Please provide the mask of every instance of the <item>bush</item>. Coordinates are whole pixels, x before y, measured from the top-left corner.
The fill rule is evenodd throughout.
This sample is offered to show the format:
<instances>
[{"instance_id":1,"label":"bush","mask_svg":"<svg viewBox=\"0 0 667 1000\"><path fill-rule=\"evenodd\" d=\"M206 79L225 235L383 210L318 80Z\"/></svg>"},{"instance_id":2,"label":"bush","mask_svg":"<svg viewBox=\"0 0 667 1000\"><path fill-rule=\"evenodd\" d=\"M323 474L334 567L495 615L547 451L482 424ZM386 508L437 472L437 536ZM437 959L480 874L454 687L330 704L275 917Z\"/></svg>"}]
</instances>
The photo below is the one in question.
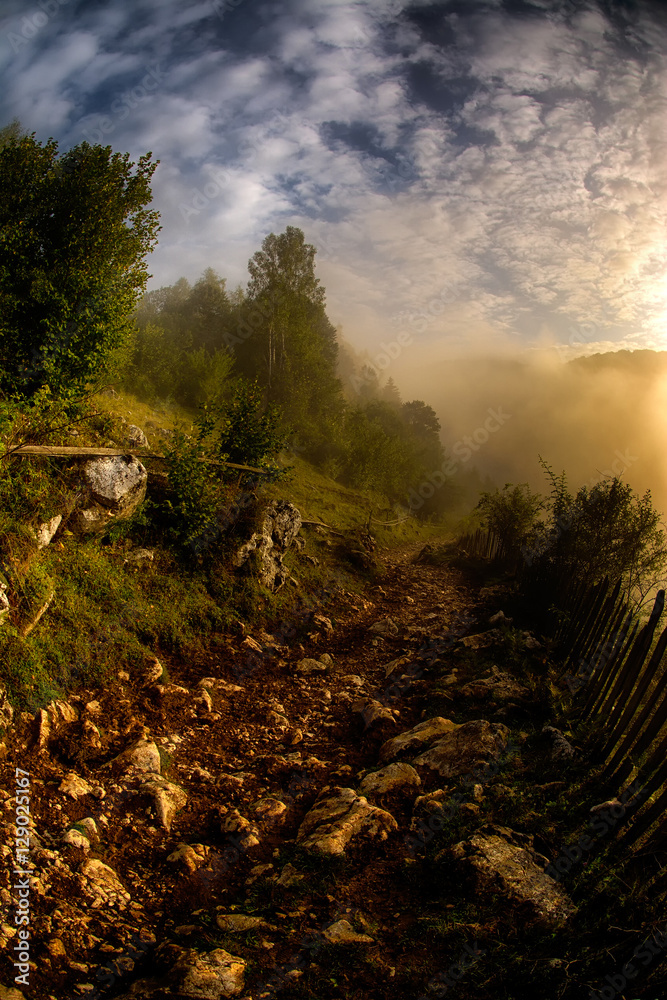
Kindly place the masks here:
<instances>
[{"instance_id":1,"label":"bush","mask_svg":"<svg viewBox=\"0 0 667 1000\"><path fill-rule=\"evenodd\" d=\"M528 484L517 485L505 484L503 491L483 492L475 509L481 516L483 526L489 531L497 536L500 544L500 557L510 559L519 555L521 544L532 530L536 529L538 522L538 516L545 506L544 498L531 490Z\"/></svg>"},{"instance_id":2,"label":"bush","mask_svg":"<svg viewBox=\"0 0 667 1000\"><path fill-rule=\"evenodd\" d=\"M524 549L524 558L534 569L534 575L547 579L552 598L557 599L561 590L571 590L579 581L593 585L607 577L613 581L621 579L628 599L640 603L658 581L667 561L667 547L659 513L653 507L650 490L641 497L617 477L605 479L592 487L581 487L574 495L568 491L565 473L558 476L543 462L544 468L552 484L551 497L547 504L548 520L535 534L530 547Z\"/></svg>"}]
</instances>

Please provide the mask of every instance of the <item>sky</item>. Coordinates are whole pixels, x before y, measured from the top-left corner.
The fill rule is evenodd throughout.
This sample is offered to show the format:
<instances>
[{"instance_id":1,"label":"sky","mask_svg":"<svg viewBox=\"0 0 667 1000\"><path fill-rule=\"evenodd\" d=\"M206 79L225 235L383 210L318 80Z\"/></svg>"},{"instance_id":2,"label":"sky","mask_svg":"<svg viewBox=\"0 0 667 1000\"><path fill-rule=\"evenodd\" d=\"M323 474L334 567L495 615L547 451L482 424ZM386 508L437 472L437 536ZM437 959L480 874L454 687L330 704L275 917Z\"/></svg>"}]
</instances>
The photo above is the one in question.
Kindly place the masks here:
<instances>
[{"instance_id":1,"label":"sky","mask_svg":"<svg viewBox=\"0 0 667 1000\"><path fill-rule=\"evenodd\" d=\"M2 0L0 10L0 124L15 117L42 142L53 136L63 151L86 139L138 157L149 150L161 161L153 180L153 205L161 214L160 242L150 259L151 289L185 277L194 282L209 265L234 286L248 282L247 262L267 234L294 224L317 249L317 272L327 292L327 313L348 340L371 355L412 350L413 363L483 351L550 351L559 357L625 348L667 348L667 8L651 0L455 0L423 3L404 0L278 0Z\"/></svg>"}]
</instances>

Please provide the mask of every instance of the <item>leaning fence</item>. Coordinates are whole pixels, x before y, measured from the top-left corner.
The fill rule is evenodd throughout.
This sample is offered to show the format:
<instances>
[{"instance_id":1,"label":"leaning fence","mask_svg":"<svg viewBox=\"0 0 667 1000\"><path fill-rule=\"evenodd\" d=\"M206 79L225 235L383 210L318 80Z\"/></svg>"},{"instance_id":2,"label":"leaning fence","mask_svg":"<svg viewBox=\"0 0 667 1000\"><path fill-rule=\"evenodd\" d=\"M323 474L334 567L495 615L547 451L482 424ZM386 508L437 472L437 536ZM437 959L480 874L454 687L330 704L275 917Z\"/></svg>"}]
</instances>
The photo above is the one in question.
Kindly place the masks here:
<instances>
[{"instance_id":1,"label":"leaning fence","mask_svg":"<svg viewBox=\"0 0 667 1000\"><path fill-rule=\"evenodd\" d=\"M600 769L600 785L611 795L621 795L631 782L641 789L641 802L632 813L632 822L621 827L612 848L612 852L652 852L665 849L667 838L667 631L658 629L665 607L665 590L659 591L646 621L630 605L620 582L606 579L592 586L580 582L561 589L560 613L551 619L552 636L563 673L563 691L568 687L572 698L568 710ZM508 567L501 546L493 534L481 530L459 538L458 545L468 553ZM525 582L536 583L531 574L521 574L512 564L511 571Z\"/></svg>"}]
</instances>

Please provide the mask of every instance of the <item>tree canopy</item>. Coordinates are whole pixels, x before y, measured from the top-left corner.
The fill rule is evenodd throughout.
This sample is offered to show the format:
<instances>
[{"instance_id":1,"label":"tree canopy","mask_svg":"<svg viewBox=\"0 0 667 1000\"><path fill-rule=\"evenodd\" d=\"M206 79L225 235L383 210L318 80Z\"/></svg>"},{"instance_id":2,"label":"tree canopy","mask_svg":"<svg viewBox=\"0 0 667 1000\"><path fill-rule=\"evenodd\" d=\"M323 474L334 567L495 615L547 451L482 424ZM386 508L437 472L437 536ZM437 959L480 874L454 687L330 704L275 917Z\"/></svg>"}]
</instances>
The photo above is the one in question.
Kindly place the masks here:
<instances>
[{"instance_id":1,"label":"tree canopy","mask_svg":"<svg viewBox=\"0 0 667 1000\"><path fill-rule=\"evenodd\" d=\"M0 390L28 397L46 384L55 394L66 394L105 373L114 350L120 346L132 330L132 311L148 279L145 257L155 244L159 228L157 212L148 209L151 199L150 180L157 166L149 152L134 164L127 154L113 153L111 147L91 146L85 142L59 156L55 140L40 144L33 135L21 136L11 126L9 136L0 147Z\"/></svg>"}]
</instances>

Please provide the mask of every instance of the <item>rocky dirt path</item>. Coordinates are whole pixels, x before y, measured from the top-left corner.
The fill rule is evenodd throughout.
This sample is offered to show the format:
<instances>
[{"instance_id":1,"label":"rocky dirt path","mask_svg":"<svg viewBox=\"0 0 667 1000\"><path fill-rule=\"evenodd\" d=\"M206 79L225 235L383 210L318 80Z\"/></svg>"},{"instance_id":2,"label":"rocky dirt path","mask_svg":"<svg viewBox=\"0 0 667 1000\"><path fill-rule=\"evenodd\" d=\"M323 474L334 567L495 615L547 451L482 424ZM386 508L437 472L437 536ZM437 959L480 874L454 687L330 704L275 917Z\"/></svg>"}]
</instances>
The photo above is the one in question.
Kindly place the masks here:
<instances>
[{"instance_id":1,"label":"rocky dirt path","mask_svg":"<svg viewBox=\"0 0 667 1000\"><path fill-rule=\"evenodd\" d=\"M246 634L241 626L205 677L182 665L168 664L169 683L157 657L135 673L119 663L117 686L84 692L31 717L24 714L7 734L0 769L3 856L0 1000L135 997L219 997L419 998L434 970L454 959L435 955L418 930L430 911L420 852L431 836L423 820L445 796L452 778L489 759L502 759L509 731L500 720L525 692L508 677L494 677L495 689L508 688L489 713L478 710L488 691L474 691L453 725L436 708L475 676L475 642L461 638L492 627L486 622L499 603L492 593L475 591L457 572L414 562L414 548L384 553L385 575L364 597L340 592L324 614L308 612L306 633ZM29 774L31 845L29 985L16 994L11 954L16 938L13 880L16 767ZM469 744L447 742L467 719L480 720ZM484 784L477 782L467 807L473 815ZM415 756L434 747L441 755L419 764ZM434 676L441 691L434 709Z\"/></svg>"}]
</instances>

